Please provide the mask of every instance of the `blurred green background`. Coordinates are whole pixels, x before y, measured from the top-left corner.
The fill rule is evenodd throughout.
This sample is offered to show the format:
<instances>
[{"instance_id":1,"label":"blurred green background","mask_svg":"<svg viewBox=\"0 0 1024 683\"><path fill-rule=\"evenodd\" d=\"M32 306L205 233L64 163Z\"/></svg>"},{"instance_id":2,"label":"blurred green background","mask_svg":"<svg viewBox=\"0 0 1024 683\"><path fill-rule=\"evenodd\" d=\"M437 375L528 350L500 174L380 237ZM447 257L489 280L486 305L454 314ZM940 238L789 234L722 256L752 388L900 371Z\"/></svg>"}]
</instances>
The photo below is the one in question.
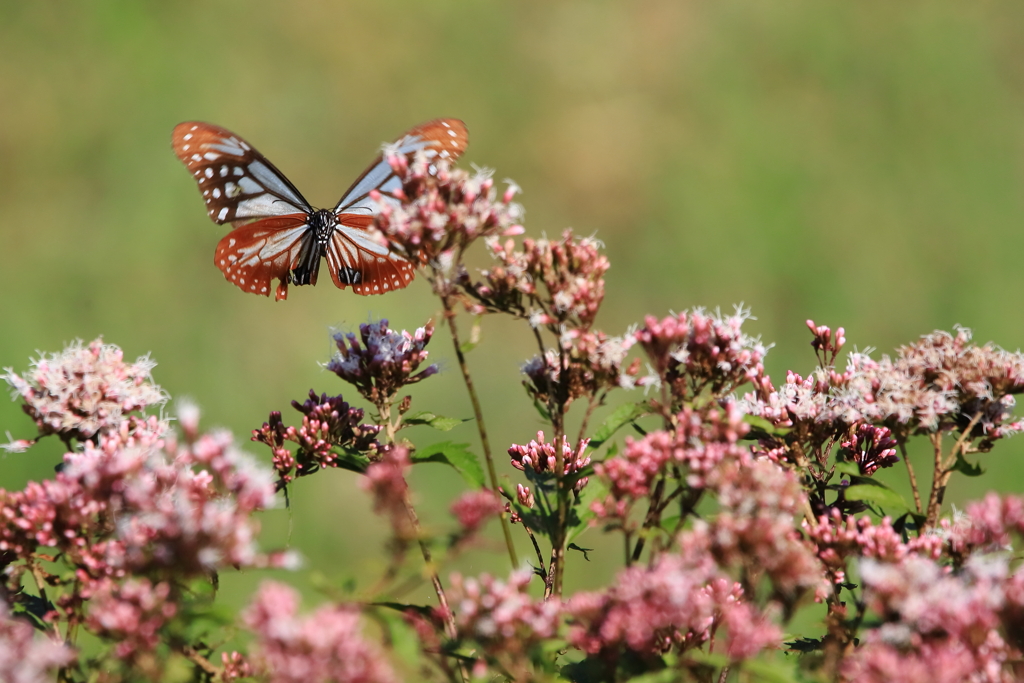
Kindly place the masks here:
<instances>
[{"instance_id":1,"label":"blurred green background","mask_svg":"<svg viewBox=\"0 0 1024 683\"><path fill-rule=\"evenodd\" d=\"M295 288L284 303L245 294L227 283L212 263L214 246L225 230L210 223L192 180L170 151L170 129L182 119L209 120L239 132L282 168L316 206L332 205L379 147L412 125L440 115L465 119L472 135L465 161L492 167L523 185L527 233L555 235L568 226L603 239L612 264L600 326L615 335L647 313L747 303L758 318L748 329L775 344L767 364L778 382L789 368L806 373L814 363L804 319L846 328L850 347L890 350L938 327L972 326L978 339L1016 350L1024 339L1022 249L1024 245L1024 3L1006 2L645 1L629 2L340 2L0 0L0 364L23 370L35 350L56 351L71 339L103 336L133 357L152 352L156 380L175 396L189 395L203 407L205 426L225 426L247 441L250 429L309 390L345 392L340 382L317 366L331 354L328 330L386 316L398 327L419 327L439 310L422 279L402 292L366 299L331 287ZM351 575L363 585L381 568L383 529L351 474L328 471L293 487L293 508L265 515L265 545L296 547L309 561L297 580L308 587L312 569L336 580ZM482 345L470 355L497 450L528 440L541 425L519 386L518 363L533 352L524 330L487 318ZM416 388L414 407L460 417L471 415L446 336L439 331L431 350L447 371ZM1016 439L984 459L988 477L955 483L949 499L957 503L990 487L1019 491L1024 480L1023 439ZM445 530L447 504L464 486L452 472L430 465L415 472L424 518L433 529ZM11 489L50 474L61 449L51 442L27 454L3 458L0 485ZM580 543L601 550L570 573L570 588L595 585L618 567L619 552L589 533ZM463 571L507 570L494 524L483 547L459 562ZM0 430L23 438L33 431L16 404L0 401ZM264 574L223 577L233 600L241 600ZM447 435L406 432L422 443L446 438L477 443L471 423ZM409 597L430 601L428 587Z\"/></svg>"}]
</instances>

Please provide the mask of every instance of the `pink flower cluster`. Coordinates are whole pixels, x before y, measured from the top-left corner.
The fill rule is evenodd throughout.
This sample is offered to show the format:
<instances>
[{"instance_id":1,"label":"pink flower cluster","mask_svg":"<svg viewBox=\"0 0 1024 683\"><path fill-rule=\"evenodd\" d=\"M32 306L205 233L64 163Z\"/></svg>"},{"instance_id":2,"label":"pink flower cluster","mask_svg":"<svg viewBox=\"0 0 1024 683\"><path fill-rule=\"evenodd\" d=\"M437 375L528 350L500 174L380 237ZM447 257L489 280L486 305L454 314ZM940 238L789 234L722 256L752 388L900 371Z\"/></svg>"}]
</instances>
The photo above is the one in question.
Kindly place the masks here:
<instances>
[{"instance_id":1,"label":"pink flower cluster","mask_svg":"<svg viewBox=\"0 0 1024 683\"><path fill-rule=\"evenodd\" d=\"M451 513L457 518L465 533L474 533L487 519L500 515L504 510L504 504L494 492L485 489L466 492L453 503L450 508Z\"/></svg>"},{"instance_id":2,"label":"pink flower cluster","mask_svg":"<svg viewBox=\"0 0 1024 683\"><path fill-rule=\"evenodd\" d=\"M701 488L707 485L706 477L723 459L740 457L746 450L736 442L749 431L743 420L743 414L734 403L729 402L724 408L709 406L699 411L687 407L676 416L676 428L672 431L656 430L640 440L626 439L626 447L623 452L596 465L595 472L609 483L609 495L605 500L595 502L592 507L599 517L612 517L625 520L634 502L651 495L656 479L665 474L670 466L685 466L685 481L688 486Z\"/></svg>"},{"instance_id":3,"label":"pink flower cluster","mask_svg":"<svg viewBox=\"0 0 1024 683\"><path fill-rule=\"evenodd\" d=\"M1020 431L1024 423L1018 420L1010 421L1015 403L1013 395L1024 390L1024 354L1008 352L990 344L979 346L972 344L970 331L960 327L955 335L941 331L924 336L916 343L900 348L895 359L885 356L877 362L864 353L851 353L844 373L822 367L806 380L795 374L789 375L785 386L775 391L766 377L762 379L759 397L748 396L749 411L782 426L789 426L798 421L813 421L851 425L861 422L880 422L891 419L914 430L933 432L944 425L953 426L962 418L969 421L977 417L976 433L988 443Z\"/></svg>"},{"instance_id":4,"label":"pink flower cluster","mask_svg":"<svg viewBox=\"0 0 1024 683\"><path fill-rule=\"evenodd\" d=\"M91 596L89 615L85 625L96 634L116 642L115 653L119 659L129 659L142 652L152 651L161 640L160 630L177 612L177 606L171 597L171 585L165 581L154 585L146 578L128 580L119 585L109 579L98 582L89 592Z\"/></svg>"},{"instance_id":5,"label":"pink flower cluster","mask_svg":"<svg viewBox=\"0 0 1024 683\"><path fill-rule=\"evenodd\" d=\"M823 568L815 556L814 548L800 536L796 520L806 507L806 495L796 474L767 459L744 457L724 460L708 477L708 487L717 493L721 511L710 521L698 521L693 532L706 534L709 550L721 567L738 567L750 585L756 585L759 576L768 576L777 598L790 602L800 597L805 590L812 590L820 598L827 589Z\"/></svg>"},{"instance_id":6,"label":"pink flower cluster","mask_svg":"<svg viewBox=\"0 0 1024 683\"><path fill-rule=\"evenodd\" d=\"M899 461L896 449L897 441L891 437L891 430L885 427L878 427L862 423L847 441L842 442L842 447L847 450L853 461L857 463L862 474L869 476L880 468L890 467Z\"/></svg>"},{"instance_id":7,"label":"pink flower cluster","mask_svg":"<svg viewBox=\"0 0 1024 683\"><path fill-rule=\"evenodd\" d=\"M411 538L414 534L407 510L408 485L406 476L411 465L408 450L401 446L392 446L383 452L381 460L370 464L366 472L366 476L360 481L360 486L374 497L374 512L388 516L398 538Z\"/></svg>"},{"instance_id":8,"label":"pink flower cluster","mask_svg":"<svg viewBox=\"0 0 1024 683\"><path fill-rule=\"evenodd\" d=\"M746 335L742 330L743 323L751 317L749 311L738 307L732 316L725 316L717 311L711 314L699 308L666 317L660 321L652 316L647 316L645 323L635 334L657 373L656 381L668 383L676 402L693 399L707 389L715 396L722 396L763 374L763 360L768 350L758 339Z\"/></svg>"},{"instance_id":9,"label":"pink flower cluster","mask_svg":"<svg viewBox=\"0 0 1024 683\"><path fill-rule=\"evenodd\" d=\"M550 326L557 334L562 324L578 329L590 329L604 297L604 276L609 266L608 258L600 253L600 243L592 237L579 238L566 229L561 240L524 239L522 251L516 250L514 242L493 240L488 243L493 255L501 264L482 272L483 283L467 286L467 290L479 303L479 313L487 310L511 312L529 318L533 327Z\"/></svg>"},{"instance_id":10,"label":"pink flower cluster","mask_svg":"<svg viewBox=\"0 0 1024 683\"><path fill-rule=\"evenodd\" d=\"M53 680L53 670L72 663L75 659L75 653L62 642L43 635L36 637L36 631L28 621L15 617L11 614L5 601L0 600L0 677L6 683L49 683Z\"/></svg>"},{"instance_id":11,"label":"pink flower cluster","mask_svg":"<svg viewBox=\"0 0 1024 683\"><path fill-rule=\"evenodd\" d=\"M719 572L707 555L686 555L664 554L650 567L633 566L620 573L614 584L603 592L579 592L566 603L564 611L570 618L569 642L589 654L615 658L625 649L641 654L663 653L670 650L683 651L705 645L723 626L726 634L718 633L715 649L735 660L751 657L766 648L779 647L782 631L744 599L744 589Z\"/></svg>"},{"instance_id":12,"label":"pink flower cluster","mask_svg":"<svg viewBox=\"0 0 1024 683\"><path fill-rule=\"evenodd\" d=\"M84 452L66 454L64 469L51 480L29 483L23 491L0 491L0 550L9 550L26 559L40 545L66 552L85 577L122 576L126 571L143 572L160 567L171 567L188 575L196 575L225 564L244 566L267 562L255 550L253 512L273 506L274 487L270 474L235 448L228 433L205 435L192 444L178 445L169 433L167 424L151 418L145 424L126 419L120 432L101 436L97 445L87 442Z\"/></svg>"},{"instance_id":13,"label":"pink flower cluster","mask_svg":"<svg viewBox=\"0 0 1024 683\"><path fill-rule=\"evenodd\" d=\"M521 370L529 380L526 385L530 395L547 405L553 397L564 397L566 406L579 398L596 396L599 392L618 387L629 389L645 383L645 379L637 379L640 363L639 357L626 367L626 357L635 340L632 336L610 337L598 330L581 331L577 329L567 329L562 332L560 339L564 353L561 357L558 352L552 349L547 350L543 356L537 355L522 365Z\"/></svg>"},{"instance_id":14,"label":"pink flower cluster","mask_svg":"<svg viewBox=\"0 0 1024 683\"><path fill-rule=\"evenodd\" d=\"M970 503L966 506L966 514L953 521L943 520L942 527L942 536L949 541L951 554L957 559L964 558L975 552L989 552L1006 550L1013 546L1014 536L1024 537L1024 498L1012 495L1001 496L991 491L984 499Z\"/></svg>"},{"instance_id":15,"label":"pink flower cluster","mask_svg":"<svg viewBox=\"0 0 1024 683\"><path fill-rule=\"evenodd\" d=\"M377 406L394 396L402 387L424 380L438 371L437 365L430 365L417 373L420 365L426 360L428 353L425 349L433 333L433 324L429 323L412 333L403 330L399 332L389 328L387 318L376 322L361 324L359 339L352 333L335 333L334 339L338 352L325 367L356 388L368 400Z\"/></svg>"},{"instance_id":16,"label":"pink flower cluster","mask_svg":"<svg viewBox=\"0 0 1024 683\"><path fill-rule=\"evenodd\" d=\"M557 443L546 443L543 431L538 431L536 439L525 445L513 444L508 450L512 466L521 471L527 471L540 475L554 474L557 469ZM571 447L567 437L562 436L561 451L563 462L563 476L573 482L572 488L577 494L588 483L589 477L577 475L591 462L590 456L583 456L590 439L582 439L575 448Z\"/></svg>"},{"instance_id":17,"label":"pink flower cluster","mask_svg":"<svg viewBox=\"0 0 1024 683\"><path fill-rule=\"evenodd\" d=\"M381 210L374 220L374 226L390 243L414 262L436 265L444 270L455 262L465 248L478 237L519 234L523 231L519 223L523 209L512 200L518 188L513 183L499 200L490 172L480 171L473 175L461 169L451 169L444 160L428 158L424 153L418 153L411 164L405 155L389 154L387 159L403 187L393 193L393 199L374 191L370 194L381 206Z\"/></svg>"},{"instance_id":18,"label":"pink flower cluster","mask_svg":"<svg viewBox=\"0 0 1024 683\"><path fill-rule=\"evenodd\" d=\"M318 395L311 390L308 398L304 403L292 402L293 407L304 415L300 427L285 426L280 412L274 411L260 429L253 431L252 440L267 444L272 450L274 468L277 472L280 484L288 484L296 476L311 474L322 467L337 467L338 449L361 452L375 452L379 447L376 438L381 428L377 425L361 424L364 413L362 409L352 407L339 396ZM295 455L284 445L287 441L299 445Z\"/></svg>"},{"instance_id":19,"label":"pink flower cluster","mask_svg":"<svg viewBox=\"0 0 1024 683\"><path fill-rule=\"evenodd\" d=\"M252 604L243 612L243 623L256 634L255 652L253 662L256 672L272 683L391 683L397 681L393 669L377 646L363 637L358 608L341 605L325 605L305 618L298 616L298 593L290 587L276 582L263 582Z\"/></svg>"},{"instance_id":20,"label":"pink flower cluster","mask_svg":"<svg viewBox=\"0 0 1024 683\"><path fill-rule=\"evenodd\" d=\"M936 534L924 534L904 541L903 536L893 528L890 517L885 517L876 525L866 516L857 518L851 515L844 519L839 509L831 508L828 514L820 516L814 526L804 521L804 530L808 537L817 547L817 556L825 566L836 584L846 582L846 567L850 558L869 558L881 561L900 563L912 555L918 555L936 560L941 556L945 543L942 537Z\"/></svg>"},{"instance_id":21,"label":"pink flower cluster","mask_svg":"<svg viewBox=\"0 0 1024 683\"><path fill-rule=\"evenodd\" d=\"M900 672L901 665L893 661L893 654L899 652L907 658L908 676L928 672L945 680L953 673L960 673L960 680L1000 682L1017 680L1010 666L1021 658L1019 634L1024 623L1024 573L1010 573L1007 556L999 554L973 556L957 575L927 558L911 556L901 563L888 563L866 558L860 565L868 605L884 622L865 633L865 644L846 661L844 673L847 680L882 680L881 675ZM939 664L950 667L949 672L936 669ZM887 680L912 680L901 675Z\"/></svg>"},{"instance_id":22,"label":"pink flower cluster","mask_svg":"<svg viewBox=\"0 0 1024 683\"><path fill-rule=\"evenodd\" d=\"M487 654L504 655L515 659L529 652L532 647L552 637L558 630L562 605L556 600L535 600L527 592L533 573L529 568L513 572L506 583L485 574L477 578L464 578L456 573L450 577L451 604L460 639L477 643Z\"/></svg>"},{"instance_id":23,"label":"pink flower cluster","mask_svg":"<svg viewBox=\"0 0 1024 683\"><path fill-rule=\"evenodd\" d=\"M147 407L163 405L168 398L161 388L153 383L150 373L155 364L144 356L131 363L124 362L122 350L116 346L103 344L102 339L97 339L85 346L78 340L59 353L41 356L33 362L33 368L23 377L7 367L2 377L13 387L15 396L24 400L23 409L37 424L40 436L57 433L64 441L89 439L102 431L120 428L127 414L144 411ZM23 450L30 442L17 444L15 450Z\"/></svg>"}]
</instances>

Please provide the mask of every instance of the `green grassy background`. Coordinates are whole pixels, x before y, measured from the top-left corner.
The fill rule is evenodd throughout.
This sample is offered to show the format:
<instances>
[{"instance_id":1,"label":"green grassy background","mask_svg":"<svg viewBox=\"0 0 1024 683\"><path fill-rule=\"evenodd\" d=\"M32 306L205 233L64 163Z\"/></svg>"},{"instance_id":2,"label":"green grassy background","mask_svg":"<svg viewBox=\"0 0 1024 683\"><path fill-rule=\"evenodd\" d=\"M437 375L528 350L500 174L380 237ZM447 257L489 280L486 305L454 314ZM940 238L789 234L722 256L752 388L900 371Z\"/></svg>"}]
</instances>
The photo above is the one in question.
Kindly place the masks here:
<instances>
[{"instance_id":1,"label":"green grassy background","mask_svg":"<svg viewBox=\"0 0 1024 683\"><path fill-rule=\"evenodd\" d=\"M411 328L438 314L425 283L379 298L362 298L330 287L295 288L285 304L245 294L227 283L211 261L222 230L209 222L191 178L169 150L170 130L182 119L210 120L242 134L280 166L316 205L331 205L384 141L418 122L440 116L462 117L472 132L466 161L489 166L522 184L528 234L558 234L566 225L604 240L612 264L600 326L616 335L646 313L747 303L759 319L748 326L776 345L767 361L776 380L814 365L804 319L846 328L850 346L887 351L934 329L961 324L1011 350L1022 346L1024 134L1024 5L1018 2L639 1L635 2L337 2L0 0L0 364L26 369L31 353L102 335L132 356L153 353L156 380L175 396L190 395L203 407L205 426L226 426L247 441L249 430L308 390L344 392L340 382L317 366L330 355L329 326L353 327L374 315ZM294 487L293 509L265 515L266 546L290 544L308 558L298 581L308 586L310 571L367 582L380 567L382 530L351 474L328 471ZM518 363L533 352L522 329L487 319L483 343L471 356L497 448L528 440L540 424L518 384ZM447 340L440 332L431 349L447 371L416 388L414 407L465 418L471 414ZM949 499L957 503L990 487L1018 491L1024 479L1021 438L985 457L986 478L956 482ZM415 473L427 524L443 530L447 503L463 486L456 475L432 465ZM52 472L58 445L50 445L0 461L0 485L13 488ZM581 543L601 550L570 574L570 587L595 586L617 568L620 552L589 533ZM461 560L461 570L506 570L493 526L485 549ZM0 430L27 437L32 428L14 403L0 402ZM242 600L263 573L225 578L231 600ZM471 424L447 436L476 443ZM425 443L438 435L407 433ZM427 587L409 598L431 599Z\"/></svg>"}]
</instances>

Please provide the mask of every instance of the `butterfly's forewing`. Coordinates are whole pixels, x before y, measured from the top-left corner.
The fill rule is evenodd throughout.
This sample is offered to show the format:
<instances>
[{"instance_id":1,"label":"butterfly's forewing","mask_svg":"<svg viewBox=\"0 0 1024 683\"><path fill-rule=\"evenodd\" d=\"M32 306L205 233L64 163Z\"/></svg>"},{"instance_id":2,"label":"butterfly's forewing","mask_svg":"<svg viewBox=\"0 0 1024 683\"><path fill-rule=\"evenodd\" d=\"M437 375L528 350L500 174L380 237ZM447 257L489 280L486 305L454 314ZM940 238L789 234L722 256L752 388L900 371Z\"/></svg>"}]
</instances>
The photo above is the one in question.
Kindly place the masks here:
<instances>
[{"instance_id":1,"label":"butterfly's forewing","mask_svg":"<svg viewBox=\"0 0 1024 683\"><path fill-rule=\"evenodd\" d=\"M463 122L456 119L436 119L414 127L390 146L398 153L411 156L421 149L428 155L453 161L459 157L468 143L468 132ZM385 157L381 153L345 193L335 208L335 213L360 213L375 214L379 212L379 205L368 196L374 189L386 194L392 192L401 186Z\"/></svg>"},{"instance_id":2,"label":"butterfly's forewing","mask_svg":"<svg viewBox=\"0 0 1024 683\"><path fill-rule=\"evenodd\" d=\"M304 212L285 216L266 218L234 229L218 243L215 255L215 263L222 271L227 279L244 291L269 296L273 279L280 279L280 284L276 291L276 299L281 300L287 298L287 287L291 268L315 248L315 237L306 224L307 216ZM318 263L320 256L318 252L313 252Z\"/></svg>"},{"instance_id":3,"label":"butterfly's forewing","mask_svg":"<svg viewBox=\"0 0 1024 683\"><path fill-rule=\"evenodd\" d=\"M366 233L373 216L380 211L380 203L370 198L370 191L378 189L384 196L383 201L401 185L382 152L353 184L334 208L340 225L329 242L327 257L332 279L340 289L350 285L356 293L364 295L381 294L406 287L413 279L414 269L411 263L370 238ZM422 149L429 157L453 161L459 157L468 143L468 132L463 122L456 119L438 119L420 125L410 130L390 147L398 153L411 156Z\"/></svg>"},{"instance_id":4,"label":"butterfly's forewing","mask_svg":"<svg viewBox=\"0 0 1024 683\"><path fill-rule=\"evenodd\" d=\"M194 176L205 201L211 219L218 224L231 223L237 225L257 219L311 211L310 206L291 182L264 157L239 136L221 127L201 122L184 122L175 127L172 136L172 145L176 154Z\"/></svg>"}]
</instances>

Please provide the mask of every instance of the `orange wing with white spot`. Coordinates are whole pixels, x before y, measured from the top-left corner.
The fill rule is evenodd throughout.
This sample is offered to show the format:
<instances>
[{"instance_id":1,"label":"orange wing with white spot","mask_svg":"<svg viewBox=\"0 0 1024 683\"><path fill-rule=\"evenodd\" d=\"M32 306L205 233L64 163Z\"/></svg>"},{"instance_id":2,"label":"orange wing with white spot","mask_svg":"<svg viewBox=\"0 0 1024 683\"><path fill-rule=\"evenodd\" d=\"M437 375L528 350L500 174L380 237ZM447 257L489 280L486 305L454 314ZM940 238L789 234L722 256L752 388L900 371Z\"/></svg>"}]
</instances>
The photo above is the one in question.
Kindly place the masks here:
<instances>
[{"instance_id":1,"label":"orange wing with white spot","mask_svg":"<svg viewBox=\"0 0 1024 683\"><path fill-rule=\"evenodd\" d=\"M203 196L211 219L218 224L231 223L237 226L256 219L312 211L311 207L294 186L272 163L239 136L221 127L201 122L185 122L176 126L172 135L172 146L177 156L192 173Z\"/></svg>"},{"instance_id":2,"label":"orange wing with white spot","mask_svg":"<svg viewBox=\"0 0 1024 683\"><path fill-rule=\"evenodd\" d=\"M341 223L329 241L326 255L330 272L335 285L340 288L351 286L354 292L361 295L382 294L406 287L414 278L414 267L409 261L393 252L370 237L366 230L373 217L353 214L342 214L337 217Z\"/></svg>"},{"instance_id":3,"label":"orange wing with white spot","mask_svg":"<svg viewBox=\"0 0 1024 683\"><path fill-rule=\"evenodd\" d=\"M276 300L286 299L290 269L309 256L310 250L318 248L314 237L306 224L307 214L292 214L285 216L267 218L236 228L218 243L215 255L215 263L228 280L244 291L269 296L273 279L279 279L280 283L276 290ZM315 274L311 284L315 284Z\"/></svg>"}]
</instances>

